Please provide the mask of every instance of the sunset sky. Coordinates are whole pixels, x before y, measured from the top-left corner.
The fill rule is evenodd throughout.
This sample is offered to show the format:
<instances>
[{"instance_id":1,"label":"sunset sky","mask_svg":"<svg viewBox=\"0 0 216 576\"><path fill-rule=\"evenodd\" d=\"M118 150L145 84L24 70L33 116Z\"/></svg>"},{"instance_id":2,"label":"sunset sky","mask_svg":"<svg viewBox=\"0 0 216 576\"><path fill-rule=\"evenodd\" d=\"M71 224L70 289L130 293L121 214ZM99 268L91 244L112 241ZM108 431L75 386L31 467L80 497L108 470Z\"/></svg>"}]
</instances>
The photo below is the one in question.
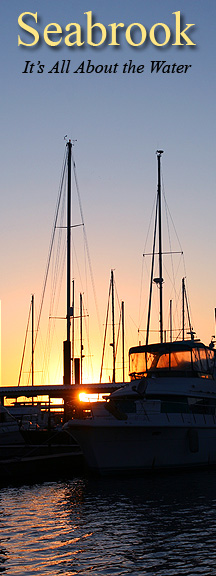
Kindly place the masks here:
<instances>
[{"instance_id":1,"label":"sunset sky","mask_svg":"<svg viewBox=\"0 0 216 576\"><path fill-rule=\"evenodd\" d=\"M114 269L118 298L125 301L126 329L126 350L145 336L138 329L145 329L148 292L148 277L142 263L148 229L155 200L157 181L156 149L164 150L162 161L163 185L167 202L184 255L184 264L182 273L177 259L179 289L182 276L186 276L193 326L198 336L208 345L214 332L214 309L216 305L215 224L216 203L215 186L215 24L216 8L213 0L156 0L125 2L113 2L58 0L1 0L1 128L0 137L1 155L0 186L1 200L0 223L1 244L0 255L0 293L2 316L2 385L17 385L31 296L35 293L36 315L39 309L65 149L64 136L75 140L73 148L89 250L83 248L83 227L74 230L73 276L75 280L76 312L79 316L79 292L84 293L85 321L90 333L84 333L84 381L99 379L103 336L111 269ZM149 39L139 48L127 44L124 31L120 33L120 47L110 46L106 41L102 46L92 47L86 43L86 11L92 11L94 21L107 26L112 23L124 23L126 28L133 23L142 23L148 33L155 23L165 23L171 30L171 41L164 47L154 46ZM36 384L49 378L51 383L62 382L62 341L66 336L65 320L57 320L49 375L43 376L43 352L46 340L46 324L51 310L47 295L45 315L38 337L38 349L35 353ZM43 40L43 29L50 23L57 23L63 28L72 21L81 24L85 45L78 47L67 47L63 40L58 47L50 47ZM18 33L26 43L34 38L18 27L18 16L24 12L38 13L38 24L30 20L41 36L36 47L18 46ZM172 12L181 11L182 24L196 24L188 33L196 46L175 46L175 17ZM164 60L167 64L190 65L186 73L151 73L151 61ZM117 73L73 73L84 62L85 68L89 59L94 66L118 64ZM81 223L75 185L73 181L73 224ZM65 316L64 275L56 316ZM48 73L58 61L60 70L63 60L70 61L69 73ZM135 67L145 65L143 73L123 73L123 66L131 60ZM110 378L112 365L110 346L105 365L104 379ZM24 73L27 60L35 64L32 73ZM146 250L152 251L152 220ZM170 297L164 271L164 290L168 303ZM76 334L77 355L79 351L79 323L77 319ZM173 250L180 250L174 233ZM38 65L44 65L44 73L37 73ZM133 37L135 44L141 38L137 32ZM158 300L155 286L154 303ZM29 369L29 357L24 371ZM165 37L158 35L159 43Z\"/></svg>"}]
</instances>

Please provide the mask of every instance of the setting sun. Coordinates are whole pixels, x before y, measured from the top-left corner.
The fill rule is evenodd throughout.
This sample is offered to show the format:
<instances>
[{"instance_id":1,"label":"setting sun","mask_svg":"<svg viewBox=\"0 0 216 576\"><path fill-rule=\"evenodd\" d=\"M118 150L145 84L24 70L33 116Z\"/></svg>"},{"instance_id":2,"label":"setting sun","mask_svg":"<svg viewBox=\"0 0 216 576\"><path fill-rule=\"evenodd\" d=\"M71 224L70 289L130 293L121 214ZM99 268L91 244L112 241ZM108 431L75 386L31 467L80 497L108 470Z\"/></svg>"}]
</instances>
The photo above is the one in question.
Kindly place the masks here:
<instances>
[{"instance_id":1,"label":"setting sun","mask_svg":"<svg viewBox=\"0 0 216 576\"><path fill-rule=\"evenodd\" d=\"M106 396L110 396L109 395L108 393L104 394L86 394L85 392L81 392L79 395L79 401L82 402L99 402L104 400Z\"/></svg>"}]
</instances>

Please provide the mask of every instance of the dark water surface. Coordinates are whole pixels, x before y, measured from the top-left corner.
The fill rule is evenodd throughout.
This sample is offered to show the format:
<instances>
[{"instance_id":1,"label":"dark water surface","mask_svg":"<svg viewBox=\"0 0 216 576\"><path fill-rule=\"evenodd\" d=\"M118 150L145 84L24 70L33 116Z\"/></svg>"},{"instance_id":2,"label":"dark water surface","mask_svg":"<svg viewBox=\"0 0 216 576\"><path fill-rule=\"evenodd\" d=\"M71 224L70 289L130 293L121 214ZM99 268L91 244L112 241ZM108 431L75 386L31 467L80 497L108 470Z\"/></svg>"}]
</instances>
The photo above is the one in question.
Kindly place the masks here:
<instances>
[{"instance_id":1,"label":"dark water surface","mask_svg":"<svg viewBox=\"0 0 216 576\"><path fill-rule=\"evenodd\" d=\"M206 575L216 575L216 471L207 472L201 471L181 474L163 475L138 478L98 479L75 478L71 480L52 483L36 484L31 486L9 487L0 489L0 573L13 576L54 576L91 575L134 575L141 574L151 576Z\"/></svg>"}]
</instances>

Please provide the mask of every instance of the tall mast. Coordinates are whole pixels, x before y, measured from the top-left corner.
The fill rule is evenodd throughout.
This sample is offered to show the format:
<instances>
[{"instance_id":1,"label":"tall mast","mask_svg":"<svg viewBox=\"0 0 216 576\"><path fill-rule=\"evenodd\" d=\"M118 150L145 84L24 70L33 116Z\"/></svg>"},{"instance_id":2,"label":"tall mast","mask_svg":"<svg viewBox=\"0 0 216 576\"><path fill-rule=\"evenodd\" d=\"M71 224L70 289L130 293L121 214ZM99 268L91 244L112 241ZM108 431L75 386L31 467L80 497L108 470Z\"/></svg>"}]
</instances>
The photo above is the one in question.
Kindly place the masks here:
<instances>
[{"instance_id":1,"label":"tall mast","mask_svg":"<svg viewBox=\"0 0 216 576\"><path fill-rule=\"evenodd\" d=\"M74 383L74 344L75 326L74 316L75 304L75 285L74 280L73 278L72 285L72 309L73 313L72 314L72 383Z\"/></svg>"},{"instance_id":2,"label":"tall mast","mask_svg":"<svg viewBox=\"0 0 216 576\"><path fill-rule=\"evenodd\" d=\"M182 281L182 340L186 339L185 338L185 281L183 276Z\"/></svg>"},{"instance_id":3,"label":"tall mast","mask_svg":"<svg viewBox=\"0 0 216 576\"><path fill-rule=\"evenodd\" d=\"M172 324L172 300L170 300L170 342L172 342L172 335L173 331Z\"/></svg>"},{"instance_id":4,"label":"tall mast","mask_svg":"<svg viewBox=\"0 0 216 576\"><path fill-rule=\"evenodd\" d=\"M71 295L71 154L72 144L70 140L67 144L68 150L68 181L67 186L68 186L67 209L67 342L70 342L70 329Z\"/></svg>"},{"instance_id":5,"label":"tall mast","mask_svg":"<svg viewBox=\"0 0 216 576\"><path fill-rule=\"evenodd\" d=\"M67 144L68 151L67 164L68 168L67 173L68 176L67 181L67 311L66 315L67 323L67 339L64 343L64 385L71 385L71 347L70 334L71 312L71 156L72 144L70 139Z\"/></svg>"},{"instance_id":6,"label":"tall mast","mask_svg":"<svg viewBox=\"0 0 216 576\"><path fill-rule=\"evenodd\" d=\"M124 326L124 303L123 300L121 304L122 320L122 358L123 376L123 383L125 380L125 354L124 337L124 331L125 333Z\"/></svg>"},{"instance_id":7,"label":"tall mast","mask_svg":"<svg viewBox=\"0 0 216 576\"><path fill-rule=\"evenodd\" d=\"M150 324L151 309L152 293L152 288L154 269L155 247L156 238L157 226L157 218L158 204L158 200L157 198L156 207L155 221L154 234L153 244L152 259L150 285L149 304L148 309L147 328L146 335L146 345L148 345L149 336Z\"/></svg>"},{"instance_id":8,"label":"tall mast","mask_svg":"<svg viewBox=\"0 0 216 576\"><path fill-rule=\"evenodd\" d=\"M158 169L158 209L159 243L159 279L160 301L160 341L162 344L163 340L163 285L162 262L162 235L161 212L161 156L163 152L162 150L157 150L156 155L157 153Z\"/></svg>"},{"instance_id":9,"label":"tall mast","mask_svg":"<svg viewBox=\"0 0 216 576\"><path fill-rule=\"evenodd\" d=\"M82 302L82 293L80 293L80 384L82 384L82 369L83 351L83 333L82 316L82 311L83 307Z\"/></svg>"},{"instance_id":10,"label":"tall mast","mask_svg":"<svg viewBox=\"0 0 216 576\"><path fill-rule=\"evenodd\" d=\"M34 386L34 295L32 294L31 304L32 320L32 386Z\"/></svg>"},{"instance_id":11,"label":"tall mast","mask_svg":"<svg viewBox=\"0 0 216 576\"><path fill-rule=\"evenodd\" d=\"M114 313L114 279L113 270L111 270L111 280L112 298L112 324L113 340L112 344L113 348L113 383L115 383L115 322L114 318L115 314Z\"/></svg>"},{"instance_id":12,"label":"tall mast","mask_svg":"<svg viewBox=\"0 0 216 576\"><path fill-rule=\"evenodd\" d=\"M185 279L184 281L184 297L186 305L187 311L188 320L189 324L189 332L192 340L194 339L194 335L195 333L191 324L190 315L189 307L188 302L186 288L185 283Z\"/></svg>"}]
</instances>

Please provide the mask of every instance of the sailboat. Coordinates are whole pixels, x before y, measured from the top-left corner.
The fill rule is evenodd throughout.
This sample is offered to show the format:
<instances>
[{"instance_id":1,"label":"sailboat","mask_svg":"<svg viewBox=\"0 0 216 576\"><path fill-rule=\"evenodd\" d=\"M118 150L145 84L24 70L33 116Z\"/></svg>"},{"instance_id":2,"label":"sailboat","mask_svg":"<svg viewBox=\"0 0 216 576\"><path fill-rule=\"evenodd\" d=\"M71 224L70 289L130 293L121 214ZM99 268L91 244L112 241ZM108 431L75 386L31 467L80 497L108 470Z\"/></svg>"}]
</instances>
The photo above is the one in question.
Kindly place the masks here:
<instances>
[{"instance_id":1,"label":"sailboat","mask_svg":"<svg viewBox=\"0 0 216 576\"><path fill-rule=\"evenodd\" d=\"M44 302L51 265L51 258L54 252L54 240L57 228L61 229L66 228L66 317L59 316L49 315L49 320L52 318L66 320L66 338L63 342L63 380L64 390L70 390L73 379L74 373L76 374L75 383L82 383L82 353L80 358L74 358L74 280L72 280L71 266L72 246L71 248L72 230L73 226L72 221L72 164L75 170L75 164L72 157L72 150L73 142L70 138L66 143L66 152L63 167L59 193L53 227L50 245L40 306L36 329L34 330L34 295L32 295L31 304L28 320L24 347L18 383L18 387L20 386L28 329L31 315L32 322L31 363L31 367L29 377L31 371L31 384L35 389L34 366L34 356ZM62 192L64 182L66 185L66 200L67 204L66 215L66 226L57 226L63 192ZM82 342L82 319L83 313L82 294L80 294L80 329L81 351L83 347ZM74 226L84 226L84 221L80 224ZM58 263L54 264L56 273ZM71 339L71 323L72 325L72 342ZM53 291L56 291L56 284ZM54 300L53 293L52 298Z\"/></svg>"},{"instance_id":2,"label":"sailboat","mask_svg":"<svg viewBox=\"0 0 216 576\"><path fill-rule=\"evenodd\" d=\"M69 420L64 426L78 442L82 450L89 469L100 474L153 470L191 468L216 464L216 384L215 353L213 341L208 347L194 337L194 333L190 325L190 339L186 339L183 316L182 340L174 340L171 336L168 342L164 336L163 319L163 262L161 212L161 159L163 151L158 149L157 153L158 178L156 211L146 338L145 344L129 348L129 370L130 382L115 391L102 403L93 403L88 411L83 410L83 415ZM151 311L152 289L153 281L157 284L159 290L160 312L159 317L160 335L159 342L149 343L149 331ZM154 279L154 262L156 253L159 257L159 276ZM155 249L156 227L158 231L158 254ZM183 311L186 298L185 286L183 282Z\"/></svg>"}]
</instances>

